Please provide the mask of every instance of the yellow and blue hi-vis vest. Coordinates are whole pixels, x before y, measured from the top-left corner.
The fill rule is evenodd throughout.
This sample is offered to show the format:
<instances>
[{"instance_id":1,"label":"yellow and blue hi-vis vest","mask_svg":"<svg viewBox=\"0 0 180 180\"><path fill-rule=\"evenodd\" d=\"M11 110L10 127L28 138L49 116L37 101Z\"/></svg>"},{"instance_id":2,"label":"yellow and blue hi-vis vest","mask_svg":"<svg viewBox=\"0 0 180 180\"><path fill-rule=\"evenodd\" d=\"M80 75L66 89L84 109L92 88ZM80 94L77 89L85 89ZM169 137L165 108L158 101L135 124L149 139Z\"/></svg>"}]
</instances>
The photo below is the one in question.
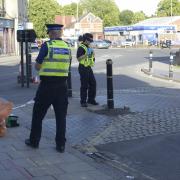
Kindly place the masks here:
<instances>
[{"instance_id":1,"label":"yellow and blue hi-vis vest","mask_svg":"<svg viewBox=\"0 0 180 180\"><path fill-rule=\"evenodd\" d=\"M70 50L67 44L62 40L54 40L47 42L48 49L48 53L46 57L45 57L40 70L39 73L40 76L58 76L67 77L68 75L70 63Z\"/></svg>"},{"instance_id":2,"label":"yellow and blue hi-vis vest","mask_svg":"<svg viewBox=\"0 0 180 180\"><path fill-rule=\"evenodd\" d=\"M82 61L78 62L86 67L95 65L94 64L94 56L92 53L90 56L86 56L88 57L80 60ZM80 47L81 47L85 50L85 54L88 54L88 49L85 45L81 43L79 46Z\"/></svg>"}]
</instances>

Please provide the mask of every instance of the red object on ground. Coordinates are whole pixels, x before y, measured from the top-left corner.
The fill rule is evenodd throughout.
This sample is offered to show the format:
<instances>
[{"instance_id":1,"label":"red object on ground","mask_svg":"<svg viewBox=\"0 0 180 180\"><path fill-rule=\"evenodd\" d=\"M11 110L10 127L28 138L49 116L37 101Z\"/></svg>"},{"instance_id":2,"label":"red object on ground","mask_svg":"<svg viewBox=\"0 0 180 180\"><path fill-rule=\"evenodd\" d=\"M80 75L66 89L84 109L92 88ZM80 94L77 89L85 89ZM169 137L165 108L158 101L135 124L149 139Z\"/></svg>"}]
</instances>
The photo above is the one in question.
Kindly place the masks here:
<instances>
[{"instance_id":1,"label":"red object on ground","mask_svg":"<svg viewBox=\"0 0 180 180\"><path fill-rule=\"evenodd\" d=\"M8 117L12 110L13 104L13 103L1 98L0 99L0 137L4 136L6 132L6 123L5 121L7 117Z\"/></svg>"}]
</instances>

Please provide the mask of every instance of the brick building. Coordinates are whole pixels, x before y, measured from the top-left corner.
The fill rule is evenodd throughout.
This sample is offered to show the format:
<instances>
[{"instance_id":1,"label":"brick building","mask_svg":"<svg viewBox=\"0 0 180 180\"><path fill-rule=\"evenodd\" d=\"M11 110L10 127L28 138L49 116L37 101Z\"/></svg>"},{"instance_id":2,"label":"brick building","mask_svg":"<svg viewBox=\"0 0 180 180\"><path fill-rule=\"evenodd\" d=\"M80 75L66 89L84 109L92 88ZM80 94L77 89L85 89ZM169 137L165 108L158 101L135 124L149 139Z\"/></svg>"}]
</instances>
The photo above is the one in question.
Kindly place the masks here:
<instances>
[{"instance_id":1,"label":"brick building","mask_svg":"<svg viewBox=\"0 0 180 180\"><path fill-rule=\"evenodd\" d=\"M94 37L94 39L101 39L104 37L103 32L103 23L102 19L101 19L90 12L88 13L87 13L77 19L73 16L58 16L60 15L55 16L55 23L60 24L64 24L64 36L66 37L77 38L78 36L83 34L87 32L92 33Z\"/></svg>"}]
</instances>

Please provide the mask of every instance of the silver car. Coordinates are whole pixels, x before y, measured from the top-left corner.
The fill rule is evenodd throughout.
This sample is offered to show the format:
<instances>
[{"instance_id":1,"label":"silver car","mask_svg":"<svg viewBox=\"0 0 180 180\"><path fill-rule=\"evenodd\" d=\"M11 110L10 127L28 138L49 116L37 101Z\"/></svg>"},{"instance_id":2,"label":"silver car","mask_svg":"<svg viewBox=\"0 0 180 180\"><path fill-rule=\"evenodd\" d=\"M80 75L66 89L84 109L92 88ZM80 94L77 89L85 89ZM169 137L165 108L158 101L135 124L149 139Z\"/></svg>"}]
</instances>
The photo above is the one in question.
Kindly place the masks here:
<instances>
[{"instance_id":1,"label":"silver car","mask_svg":"<svg viewBox=\"0 0 180 180\"><path fill-rule=\"evenodd\" d=\"M91 44L92 49L93 48L104 49L108 49L109 48L111 44L106 42L107 41L99 40L94 40Z\"/></svg>"}]
</instances>

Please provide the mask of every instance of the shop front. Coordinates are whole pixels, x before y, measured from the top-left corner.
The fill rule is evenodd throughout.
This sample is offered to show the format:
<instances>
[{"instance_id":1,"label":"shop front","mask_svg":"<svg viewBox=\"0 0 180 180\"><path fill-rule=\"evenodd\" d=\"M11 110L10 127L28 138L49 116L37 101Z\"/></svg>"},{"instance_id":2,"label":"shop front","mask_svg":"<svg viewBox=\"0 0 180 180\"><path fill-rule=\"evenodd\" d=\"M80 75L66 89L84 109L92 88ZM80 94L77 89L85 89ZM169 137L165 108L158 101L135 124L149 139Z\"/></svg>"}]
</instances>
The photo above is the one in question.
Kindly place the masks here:
<instances>
[{"instance_id":1,"label":"shop front","mask_svg":"<svg viewBox=\"0 0 180 180\"><path fill-rule=\"evenodd\" d=\"M106 39L113 40L131 39L137 43L135 44L143 44L147 42L156 42L162 40L160 39L162 35L167 34L166 37L168 34L172 34L170 32L176 33L176 26L174 25L170 25L162 26L164 25L158 26L151 25L147 26L140 26L133 25L131 26L124 26L106 27L104 29L104 34Z\"/></svg>"},{"instance_id":2,"label":"shop front","mask_svg":"<svg viewBox=\"0 0 180 180\"><path fill-rule=\"evenodd\" d=\"M14 20L8 19L0 18L0 54L13 54L15 51L15 39L14 24Z\"/></svg>"}]
</instances>

